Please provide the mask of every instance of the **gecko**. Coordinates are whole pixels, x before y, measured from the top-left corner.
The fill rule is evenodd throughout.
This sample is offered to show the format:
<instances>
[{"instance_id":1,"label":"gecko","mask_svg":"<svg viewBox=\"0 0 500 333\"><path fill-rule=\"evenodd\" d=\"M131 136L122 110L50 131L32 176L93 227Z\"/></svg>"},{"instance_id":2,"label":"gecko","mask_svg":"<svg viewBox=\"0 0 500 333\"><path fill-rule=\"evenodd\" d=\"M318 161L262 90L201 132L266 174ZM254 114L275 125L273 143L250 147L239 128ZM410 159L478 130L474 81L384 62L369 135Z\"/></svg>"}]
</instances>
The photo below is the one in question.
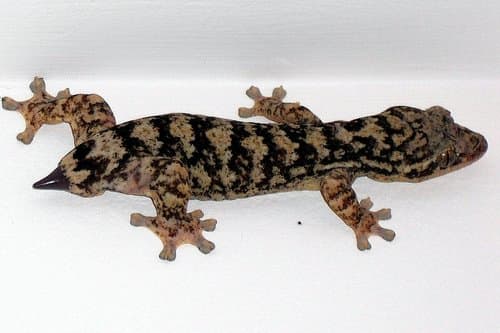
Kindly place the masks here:
<instances>
[{"instance_id":1,"label":"gecko","mask_svg":"<svg viewBox=\"0 0 500 333\"><path fill-rule=\"evenodd\" d=\"M71 95L67 88L54 96L47 93L43 78L35 78L30 85L34 97L22 103L8 97L1 98L3 109L20 111L26 122L26 129L16 137L22 142L29 145L37 130L44 124L69 123L76 147L62 158L54 171L33 185L35 189L63 190L84 197L95 197L108 190L151 198L157 216L145 216L139 213L131 213L130 224L149 228L163 243L160 259L175 260L177 248L183 244L193 244L203 253L210 253L216 245L204 237L203 231L214 231L217 222L214 218L204 219L201 209L188 212L188 200L226 200L287 191L319 191L327 205L354 233L358 250L370 249L369 236L378 236L389 242L395 238L395 231L381 227L379 221L391 218L391 209L370 210L373 204L369 198L359 200L352 186L356 178L364 177L383 182L419 182L446 174L466 166L479 159L487 151L487 141L482 135L455 123L449 111L437 105L424 110L406 106L394 106L380 113L347 121L324 122L310 110L299 103L284 102L286 91L281 87L275 88L271 97L264 97L258 88L252 86L246 93L255 103L252 108L242 107L237 111L240 117L264 116L272 123L257 123L182 113L175 113L146 117L117 124L111 109L102 97L94 94Z\"/></svg>"}]
</instances>

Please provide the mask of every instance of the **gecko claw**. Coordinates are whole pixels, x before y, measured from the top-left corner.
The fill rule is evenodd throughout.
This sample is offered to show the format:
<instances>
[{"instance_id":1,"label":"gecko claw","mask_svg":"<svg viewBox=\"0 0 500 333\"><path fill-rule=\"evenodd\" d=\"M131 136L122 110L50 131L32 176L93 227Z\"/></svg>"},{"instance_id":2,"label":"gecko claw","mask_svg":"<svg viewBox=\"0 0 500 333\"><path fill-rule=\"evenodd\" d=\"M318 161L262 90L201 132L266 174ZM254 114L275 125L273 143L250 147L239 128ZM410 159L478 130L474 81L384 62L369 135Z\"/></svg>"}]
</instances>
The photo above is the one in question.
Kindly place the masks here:
<instances>
[{"instance_id":1,"label":"gecko claw","mask_svg":"<svg viewBox=\"0 0 500 333\"><path fill-rule=\"evenodd\" d=\"M201 221L201 227L204 231L211 232L215 230L217 222L215 219L207 219Z\"/></svg>"},{"instance_id":2,"label":"gecko claw","mask_svg":"<svg viewBox=\"0 0 500 333\"><path fill-rule=\"evenodd\" d=\"M31 129L28 128L24 131L20 133L19 132L16 136L16 139L24 144L28 145L29 144L33 141L34 137L34 133L35 134Z\"/></svg>"},{"instance_id":3,"label":"gecko claw","mask_svg":"<svg viewBox=\"0 0 500 333\"><path fill-rule=\"evenodd\" d=\"M147 217L139 213L132 213L130 217L130 224L133 226L139 227L146 226L147 218Z\"/></svg>"},{"instance_id":4,"label":"gecko claw","mask_svg":"<svg viewBox=\"0 0 500 333\"><path fill-rule=\"evenodd\" d=\"M247 88L246 94L248 97L255 101L258 101L264 99L264 97L261 92L259 88L255 86L251 86L248 90Z\"/></svg>"},{"instance_id":5,"label":"gecko claw","mask_svg":"<svg viewBox=\"0 0 500 333\"><path fill-rule=\"evenodd\" d=\"M374 224L370 229L371 233L380 237L387 241L392 241L395 237L396 235L394 231L393 230L384 228L377 224Z\"/></svg>"},{"instance_id":6,"label":"gecko claw","mask_svg":"<svg viewBox=\"0 0 500 333\"><path fill-rule=\"evenodd\" d=\"M29 87L33 94L46 94L46 85L44 79L39 77L35 77L33 81L30 83Z\"/></svg>"},{"instance_id":7,"label":"gecko claw","mask_svg":"<svg viewBox=\"0 0 500 333\"><path fill-rule=\"evenodd\" d=\"M392 217L391 213L391 209L387 208L383 208L385 209L381 209L373 213L378 220L387 220L391 218Z\"/></svg>"},{"instance_id":8,"label":"gecko claw","mask_svg":"<svg viewBox=\"0 0 500 333\"><path fill-rule=\"evenodd\" d=\"M2 97L2 108L9 111L14 111L18 110L21 106L21 104L15 100L9 97Z\"/></svg>"},{"instance_id":9,"label":"gecko claw","mask_svg":"<svg viewBox=\"0 0 500 333\"><path fill-rule=\"evenodd\" d=\"M204 238L202 238L198 240L198 242L197 246L201 253L207 254L211 252L215 247L215 244L212 242Z\"/></svg>"},{"instance_id":10,"label":"gecko claw","mask_svg":"<svg viewBox=\"0 0 500 333\"><path fill-rule=\"evenodd\" d=\"M244 118L248 118L253 116L253 108L241 107L238 109L238 113L239 117Z\"/></svg>"},{"instance_id":11,"label":"gecko claw","mask_svg":"<svg viewBox=\"0 0 500 333\"><path fill-rule=\"evenodd\" d=\"M371 245L368 240L368 237L364 234L360 234L356 233L357 248L361 251L363 251L371 249Z\"/></svg>"},{"instance_id":12,"label":"gecko claw","mask_svg":"<svg viewBox=\"0 0 500 333\"><path fill-rule=\"evenodd\" d=\"M283 100L286 96L287 92L286 91L283 87L282 84L281 86L274 88L273 92L272 93L272 98L277 99L275 100L283 101Z\"/></svg>"},{"instance_id":13,"label":"gecko claw","mask_svg":"<svg viewBox=\"0 0 500 333\"><path fill-rule=\"evenodd\" d=\"M165 244L162 250L159 255L159 258L163 260L172 261L174 261L176 257L176 248L175 244L167 243L169 244Z\"/></svg>"},{"instance_id":14,"label":"gecko claw","mask_svg":"<svg viewBox=\"0 0 500 333\"><path fill-rule=\"evenodd\" d=\"M58 99L63 99L71 97L71 94L69 88L67 88L58 92L55 98Z\"/></svg>"},{"instance_id":15,"label":"gecko claw","mask_svg":"<svg viewBox=\"0 0 500 333\"><path fill-rule=\"evenodd\" d=\"M190 213L189 213L191 217L195 219L199 219L203 217L204 215L204 214L200 209L196 209L198 210L195 210Z\"/></svg>"},{"instance_id":16,"label":"gecko claw","mask_svg":"<svg viewBox=\"0 0 500 333\"><path fill-rule=\"evenodd\" d=\"M368 198L362 199L359 203L361 208L368 210L373 206L373 202L371 201L370 197L366 197Z\"/></svg>"}]
</instances>

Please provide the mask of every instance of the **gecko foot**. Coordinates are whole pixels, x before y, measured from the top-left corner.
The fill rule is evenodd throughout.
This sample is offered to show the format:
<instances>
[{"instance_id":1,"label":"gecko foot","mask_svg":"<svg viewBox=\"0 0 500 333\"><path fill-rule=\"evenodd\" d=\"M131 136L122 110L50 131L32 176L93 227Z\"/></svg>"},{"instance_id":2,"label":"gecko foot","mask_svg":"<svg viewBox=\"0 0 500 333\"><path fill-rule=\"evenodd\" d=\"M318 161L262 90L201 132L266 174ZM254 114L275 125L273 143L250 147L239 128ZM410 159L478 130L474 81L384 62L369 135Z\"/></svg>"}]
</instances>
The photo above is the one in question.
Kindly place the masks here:
<instances>
[{"instance_id":1,"label":"gecko foot","mask_svg":"<svg viewBox=\"0 0 500 333\"><path fill-rule=\"evenodd\" d=\"M17 135L17 139L25 144L30 144L32 141L37 130L41 127L43 123L51 123L51 119L46 119L47 117L43 112L41 106L52 101L69 97L70 95L69 89L61 90L55 97L47 93L45 82L42 78L35 77L33 81L31 82L29 87L33 93L33 97L25 101L20 102L8 97L2 97L2 107L6 110L13 111L17 111L24 117L26 124L26 129Z\"/></svg>"},{"instance_id":2,"label":"gecko foot","mask_svg":"<svg viewBox=\"0 0 500 333\"><path fill-rule=\"evenodd\" d=\"M163 217L148 217L138 213L132 214L130 222L134 226L143 226L148 228L152 231L159 237L163 244L163 249L159 255L161 259L172 261L176 259L176 251L179 246L183 244L191 244L197 247L202 253L206 254L212 251L216 247L213 243L204 238L201 231L214 231L217 221L213 219L200 220L203 216L202 210L196 210L187 214L184 221L174 218L167 219Z\"/></svg>"},{"instance_id":3,"label":"gecko foot","mask_svg":"<svg viewBox=\"0 0 500 333\"><path fill-rule=\"evenodd\" d=\"M360 201L360 204L362 215L360 222L353 228L356 236L358 250L366 250L372 248L367 238L371 235L377 235L387 241L392 241L395 237L395 231L381 227L378 222L380 220L387 220L391 218L391 210L386 208L373 212L369 210L373 205L373 204L369 197Z\"/></svg>"}]
</instances>

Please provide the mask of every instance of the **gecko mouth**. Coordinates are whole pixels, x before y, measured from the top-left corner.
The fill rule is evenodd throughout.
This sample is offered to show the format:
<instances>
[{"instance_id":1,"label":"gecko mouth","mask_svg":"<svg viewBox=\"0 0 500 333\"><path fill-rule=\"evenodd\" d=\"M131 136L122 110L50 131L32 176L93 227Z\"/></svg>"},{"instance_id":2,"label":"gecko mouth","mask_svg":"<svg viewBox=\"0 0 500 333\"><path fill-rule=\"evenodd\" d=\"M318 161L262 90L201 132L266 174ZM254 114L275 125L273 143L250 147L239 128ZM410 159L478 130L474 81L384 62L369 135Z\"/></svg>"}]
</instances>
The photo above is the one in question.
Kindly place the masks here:
<instances>
[{"instance_id":1,"label":"gecko mouth","mask_svg":"<svg viewBox=\"0 0 500 333\"><path fill-rule=\"evenodd\" d=\"M37 189L60 190L68 191L70 185L69 181L60 167L58 167L47 176L33 184L33 188Z\"/></svg>"}]
</instances>

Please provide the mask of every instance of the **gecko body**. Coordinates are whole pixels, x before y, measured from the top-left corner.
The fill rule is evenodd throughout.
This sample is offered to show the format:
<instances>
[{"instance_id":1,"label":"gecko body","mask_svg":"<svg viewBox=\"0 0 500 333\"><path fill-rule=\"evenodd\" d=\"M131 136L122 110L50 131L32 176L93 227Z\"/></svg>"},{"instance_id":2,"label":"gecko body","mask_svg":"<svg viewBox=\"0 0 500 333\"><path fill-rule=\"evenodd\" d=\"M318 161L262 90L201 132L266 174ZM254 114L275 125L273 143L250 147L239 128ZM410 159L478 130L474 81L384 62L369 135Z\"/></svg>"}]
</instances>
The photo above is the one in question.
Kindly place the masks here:
<instances>
[{"instance_id":1,"label":"gecko body","mask_svg":"<svg viewBox=\"0 0 500 333\"><path fill-rule=\"evenodd\" d=\"M213 219L202 220L202 211L187 212L187 200L225 200L286 191L305 190L319 190L327 204L354 232L359 250L371 248L368 238L372 234L391 241L396 233L380 226L377 221L390 218L390 210L369 211L372 205L370 199L358 200L351 186L356 178L365 176L378 181L395 181L418 182L459 169L479 159L487 149L487 143L483 136L455 123L448 110L437 106L424 110L403 106L392 107L379 114L347 121L323 122L308 109L297 103L282 103L285 93L281 87L274 90L272 97L263 97L257 88L253 87L246 92L255 102L254 108L240 108L239 113L242 117L260 115L276 122L268 124L244 122L213 117L178 113L142 118L116 125L94 110L97 121L90 119L91 127L79 126L77 131L73 130L76 147L62 158L57 168L47 177L34 184L34 188L61 189L85 197L97 196L107 190L151 197L158 216L147 217L137 213L131 215L131 224L138 226L146 226L159 236L165 246L159 257L173 261L178 245L190 242L206 254L214 248L214 244L203 237L202 231L213 231L217 222Z\"/></svg>"}]
</instances>

